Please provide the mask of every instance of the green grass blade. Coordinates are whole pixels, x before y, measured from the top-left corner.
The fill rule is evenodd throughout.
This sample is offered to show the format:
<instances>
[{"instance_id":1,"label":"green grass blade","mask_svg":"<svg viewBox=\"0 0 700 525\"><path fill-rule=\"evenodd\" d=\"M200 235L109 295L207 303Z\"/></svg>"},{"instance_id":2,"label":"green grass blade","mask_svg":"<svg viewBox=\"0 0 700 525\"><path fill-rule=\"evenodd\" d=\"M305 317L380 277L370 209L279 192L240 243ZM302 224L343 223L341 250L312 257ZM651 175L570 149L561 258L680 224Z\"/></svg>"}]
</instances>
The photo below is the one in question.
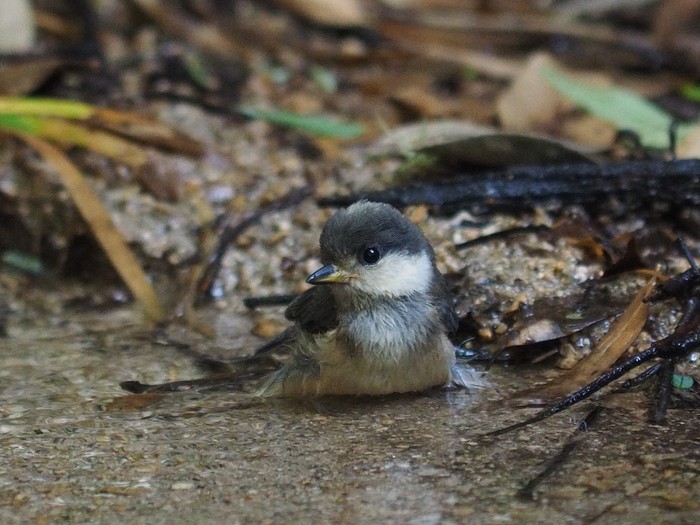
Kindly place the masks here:
<instances>
[{"instance_id":1,"label":"green grass blade","mask_svg":"<svg viewBox=\"0 0 700 525\"><path fill-rule=\"evenodd\" d=\"M363 124L351 122L339 122L325 117L305 115L298 114L280 110L268 110L255 108L247 105L238 107L237 111L248 118L259 119L280 125L294 128L318 136L342 138L355 138L360 136L365 132Z\"/></svg>"},{"instance_id":2,"label":"green grass blade","mask_svg":"<svg viewBox=\"0 0 700 525\"><path fill-rule=\"evenodd\" d=\"M40 122L38 118L13 114L4 114L0 113L0 128L12 131L26 133L33 135L36 135L40 126Z\"/></svg>"}]
</instances>

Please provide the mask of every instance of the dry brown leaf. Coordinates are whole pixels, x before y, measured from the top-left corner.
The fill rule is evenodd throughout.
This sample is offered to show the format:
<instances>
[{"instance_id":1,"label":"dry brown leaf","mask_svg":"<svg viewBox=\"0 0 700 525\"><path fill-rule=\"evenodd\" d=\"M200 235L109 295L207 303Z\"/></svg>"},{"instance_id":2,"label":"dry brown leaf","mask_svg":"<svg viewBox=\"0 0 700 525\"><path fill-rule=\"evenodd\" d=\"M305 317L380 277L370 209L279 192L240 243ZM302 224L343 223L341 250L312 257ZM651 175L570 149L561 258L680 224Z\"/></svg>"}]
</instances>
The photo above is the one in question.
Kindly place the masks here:
<instances>
[{"instance_id":1,"label":"dry brown leaf","mask_svg":"<svg viewBox=\"0 0 700 525\"><path fill-rule=\"evenodd\" d=\"M678 145L676 152L676 156L679 158L700 158L700 125L696 124L689 131L683 139Z\"/></svg>"},{"instance_id":2,"label":"dry brown leaf","mask_svg":"<svg viewBox=\"0 0 700 525\"><path fill-rule=\"evenodd\" d=\"M475 136L499 133L497 129L464 120L457 120L445 119L432 122L430 121L406 124L390 130L385 133L375 141L367 146L367 154L371 156L390 155L404 155L409 152Z\"/></svg>"},{"instance_id":3,"label":"dry brown leaf","mask_svg":"<svg viewBox=\"0 0 700 525\"><path fill-rule=\"evenodd\" d=\"M334 27L362 27L367 26L371 19L364 4L360 1L356 0L276 0L276 3L286 8L307 19L319 24Z\"/></svg>"},{"instance_id":4,"label":"dry brown leaf","mask_svg":"<svg viewBox=\"0 0 700 525\"><path fill-rule=\"evenodd\" d=\"M46 80L64 61L56 58L36 58L25 61L16 63L9 62L0 64L0 96L15 96L24 95L34 90Z\"/></svg>"},{"instance_id":5,"label":"dry brown leaf","mask_svg":"<svg viewBox=\"0 0 700 525\"><path fill-rule=\"evenodd\" d=\"M369 155L406 155L410 152L422 154L433 161L429 165L417 166L412 169L404 169L404 173L415 175L441 169L449 171L460 166L473 165L500 167L514 165L594 162L590 156L593 151L579 145L556 140L539 134L525 134L505 133L469 121L445 120L429 121L401 126L390 131L367 148Z\"/></svg>"},{"instance_id":6,"label":"dry brown leaf","mask_svg":"<svg viewBox=\"0 0 700 525\"><path fill-rule=\"evenodd\" d=\"M41 137L67 145L74 145L90 149L100 154L127 165L137 168L146 164L147 160L146 152L143 147L132 143L110 133L104 132L86 127L82 124L77 124L59 119L43 118L41 128Z\"/></svg>"},{"instance_id":7,"label":"dry brown leaf","mask_svg":"<svg viewBox=\"0 0 700 525\"><path fill-rule=\"evenodd\" d=\"M163 394L159 393L144 393L140 394L131 394L115 398L103 405L103 409L107 412L127 412L140 410L154 404L163 399Z\"/></svg>"},{"instance_id":8,"label":"dry brown leaf","mask_svg":"<svg viewBox=\"0 0 700 525\"><path fill-rule=\"evenodd\" d=\"M552 57L545 53L537 53L532 56L508 89L504 91L497 101L497 113L504 130L513 131L528 131L541 126L553 120L556 115L566 108L570 108L571 104L562 97L559 93L542 75L542 70L558 68L558 64Z\"/></svg>"},{"instance_id":9,"label":"dry brown leaf","mask_svg":"<svg viewBox=\"0 0 700 525\"><path fill-rule=\"evenodd\" d=\"M106 108L94 108L94 114L88 119L90 123L107 130L127 136L127 137L188 155L198 156L204 153L204 145L196 140L151 117L142 115L132 112L119 111Z\"/></svg>"},{"instance_id":10,"label":"dry brown leaf","mask_svg":"<svg viewBox=\"0 0 700 525\"><path fill-rule=\"evenodd\" d=\"M217 27L211 24L199 22L188 17L171 2L164 2L160 0L132 0L145 14L151 18L161 27L163 31L177 36L204 51L225 56L247 56L250 48L242 46Z\"/></svg>"},{"instance_id":11,"label":"dry brown leaf","mask_svg":"<svg viewBox=\"0 0 700 525\"><path fill-rule=\"evenodd\" d=\"M686 28L693 19L697 19L700 14L700 2L697 0L667 0L660 3L654 18L653 35L654 41L661 46L666 47L672 46L677 36L682 33L684 28Z\"/></svg>"},{"instance_id":12,"label":"dry brown leaf","mask_svg":"<svg viewBox=\"0 0 700 525\"><path fill-rule=\"evenodd\" d=\"M444 97L439 97L429 92L426 87L413 84L400 88L391 95L393 101L401 107L418 116L418 119L429 119L447 117L457 114L458 107L455 102L448 100L446 101Z\"/></svg>"},{"instance_id":13,"label":"dry brown leaf","mask_svg":"<svg viewBox=\"0 0 700 525\"><path fill-rule=\"evenodd\" d=\"M656 279L652 278L647 283L635 296L629 305L607 334L586 358L580 361L574 368L559 376L551 383L541 388L533 389L517 394L515 398L517 404L539 404L560 398L578 390L590 382L612 366L627 350L638 336L647 320L649 305L644 301L654 287Z\"/></svg>"},{"instance_id":14,"label":"dry brown leaf","mask_svg":"<svg viewBox=\"0 0 700 525\"><path fill-rule=\"evenodd\" d=\"M430 60L435 61L461 65L489 78L509 80L515 76L521 69L521 60L506 58L493 54L465 48L462 44L457 45L443 44L438 43L440 35L444 34L444 30L417 26L400 22L383 20L378 23L378 31L387 39L392 41L395 45L405 51Z\"/></svg>"},{"instance_id":15,"label":"dry brown leaf","mask_svg":"<svg viewBox=\"0 0 700 525\"><path fill-rule=\"evenodd\" d=\"M566 116L575 106L560 94L547 80L543 72L547 70L565 71L555 59L546 53L535 53L529 60L508 89L504 91L497 101L497 113L503 130L522 132L560 126L567 138L578 143L596 147L609 146L615 135L615 129L600 119L590 115L574 116ZM585 78L588 83L601 86L610 85L610 80L603 75L596 73L582 73L566 72L571 78Z\"/></svg>"},{"instance_id":16,"label":"dry brown leaf","mask_svg":"<svg viewBox=\"0 0 700 525\"><path fill-rule=\"evenodd\" d=\"M571 139L581 143L596 147L608 147L614 142L617 132L615 126L592 115L585 114L567 120L563 125L562 130L563 134Z\"/></svg>"}]
</instances>

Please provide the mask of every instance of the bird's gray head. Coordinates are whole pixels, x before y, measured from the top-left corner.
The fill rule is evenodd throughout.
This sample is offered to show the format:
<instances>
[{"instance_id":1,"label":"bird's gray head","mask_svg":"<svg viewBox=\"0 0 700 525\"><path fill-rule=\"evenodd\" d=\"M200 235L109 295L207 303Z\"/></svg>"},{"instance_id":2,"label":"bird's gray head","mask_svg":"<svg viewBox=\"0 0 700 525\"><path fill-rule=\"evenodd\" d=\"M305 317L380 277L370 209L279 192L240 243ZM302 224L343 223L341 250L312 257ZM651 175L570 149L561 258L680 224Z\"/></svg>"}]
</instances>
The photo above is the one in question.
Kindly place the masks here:
<instances>
[{"instance_id":1,"label":"bird's gray head","mask_svg":"<svg viewBox=\"0 0 700 525\"><path fill-rule=\"evenodd\" d=\"M389 204L361 201L334 214L327 223L320 237L321 257L325 266L310 276L307 281L312 284L341 283L358 292L379 296L397 296L427 292L433 283L436 273L433 250L419 228Z\"/></svg>"}]
</instances>

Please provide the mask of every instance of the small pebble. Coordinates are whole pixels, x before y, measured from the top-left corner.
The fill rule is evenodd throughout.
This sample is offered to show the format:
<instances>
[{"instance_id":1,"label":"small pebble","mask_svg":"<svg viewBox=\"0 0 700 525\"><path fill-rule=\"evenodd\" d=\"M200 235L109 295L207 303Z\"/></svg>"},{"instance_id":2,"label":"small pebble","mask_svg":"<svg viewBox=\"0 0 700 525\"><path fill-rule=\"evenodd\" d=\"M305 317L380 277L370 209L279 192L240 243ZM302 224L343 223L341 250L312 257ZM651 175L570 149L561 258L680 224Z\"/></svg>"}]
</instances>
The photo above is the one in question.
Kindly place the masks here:
<instances>
[{"instance_id":1,"label":"small pebble","mask_svg":"<svg viewBox=\"0 0 700 525\"><path fill-rule=\"evenodd\" d=\"M194 488L194 483L190 481L180 481L182 482L177 482L170 486L171 490L189 490Z\"/></svg>"}]
</instances>

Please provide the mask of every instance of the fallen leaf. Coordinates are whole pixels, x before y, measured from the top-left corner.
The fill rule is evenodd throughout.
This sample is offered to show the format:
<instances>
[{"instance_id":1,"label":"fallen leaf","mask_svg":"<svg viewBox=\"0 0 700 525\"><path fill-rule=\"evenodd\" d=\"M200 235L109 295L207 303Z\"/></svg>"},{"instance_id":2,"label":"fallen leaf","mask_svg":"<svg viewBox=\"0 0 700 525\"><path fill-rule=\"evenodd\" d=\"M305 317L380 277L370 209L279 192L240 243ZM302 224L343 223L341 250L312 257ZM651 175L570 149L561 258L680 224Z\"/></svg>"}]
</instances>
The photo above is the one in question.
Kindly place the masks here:
<instances>
[{"instance_id":1,"label":"fallen leaf","mask_svg":"<svg viewBox=\"0 0 700 525\"><path fill-rule=\"evenodd\" d=\"M0 95L7 96L15 96L24 95L34 90L46 80L64 61L56 58L32 58L25 61L0 63Z\"/></svg>"},{"instance_id":2,"label":"fallen leaf","mask_svg":"<svg viewBox=\"0 0 700 525\"><path fill-rule=\"evenodd\" d=\"M102 408L107 412L126 412L139 410L154 404L163 398L163 393L144 393L142 394L133 394L117 397L102 405Z\"/></svg>"},{"instance_id":3,"label":"fallen leaf","mask_svg":"<svg viewBox=\"0 0 700 525\"><path fill-rule=\"evenodd\" d=\"M358 0L276 0L276 3L283 6L301 16L318 24L334 27L354 27L367 26L371 19L364 3Z\"/></svg>"},{"instance_id":4,"label":"fallen leaf","mask_svg":"<svg viewBox=\"0 0 700 525\"><path fill-rule=\"evenodd\" d=\"M652 30L654 41L662 47L671 47L677 38L690 23L700 15L700 3L696 0L667 0L660 3L655 15Z\"/></svg>"},{"instance_id":5,"label":"fallen leaf","mask_svg":"<svg viewBox=\"0 0 700 525\"><path fill-rule=\"evenodd\" d=\"M501 167L517 165L529 165L594 162L593 157L594 151L589 147L558 140L534 133L526 134L504 133L492 128L466 121L450 120L442 120L402 126L387 133L367 148L368 155L397 155L405 157L410 165L403 166L403 172L415 176L430 174L435 171L455 173L461 167L483 166L488 167ZM425 161L414 163L415 159Z\"/></svg>"},{"instance_id":6,"label":"fallen leaf","mask_svg":"<svg viewBox=\"0 0 700 525\"><path fill-rule=\"evenodd\" d=\"M652 278L639 291L626 309L607 334L592 351L589 355L568 371L556 378L550 383L541 388L531 389L517 394L514 398L514 404L521 405L539 405L567 395L578 390L589 383L608 369L626 352L642 330L647 319L649 306L645 299L653 289L656 279Z\"/></svg>"},{"instance_id":7,"label":"fallen leaf","mask_svg":"<svg viewBox=\"0 0 700 525\"><path fill-rule=\"evenodd\" d=\"M571 107L571 103L566 100L555 87L546 80L541 73L547 69L554 70L559 67L557 62L546 53L536 53L529 60L507 89L501 94L496 104L498 118L504 130L520 132L527 131L543 126L553 120L556 115Z\"/></svg>"},{"instance_id":8,"label":"fallen leaf","mask_svg":"<svg viewBox=\"0 0 700 525\"><path fill-rule=\"evenodd\" d=\"M630 130L636 133L645 146L665 149L669 148L669 131L674 121L670 115L646 99L629 90L613 86L598 86L574 78L554 68L541 67L540 71L542 76L565 97L598 118L614 124L618 130ZM678 140L683 141L691 128L688 124L677 125Z\"/></svg>"}]
</instances>

